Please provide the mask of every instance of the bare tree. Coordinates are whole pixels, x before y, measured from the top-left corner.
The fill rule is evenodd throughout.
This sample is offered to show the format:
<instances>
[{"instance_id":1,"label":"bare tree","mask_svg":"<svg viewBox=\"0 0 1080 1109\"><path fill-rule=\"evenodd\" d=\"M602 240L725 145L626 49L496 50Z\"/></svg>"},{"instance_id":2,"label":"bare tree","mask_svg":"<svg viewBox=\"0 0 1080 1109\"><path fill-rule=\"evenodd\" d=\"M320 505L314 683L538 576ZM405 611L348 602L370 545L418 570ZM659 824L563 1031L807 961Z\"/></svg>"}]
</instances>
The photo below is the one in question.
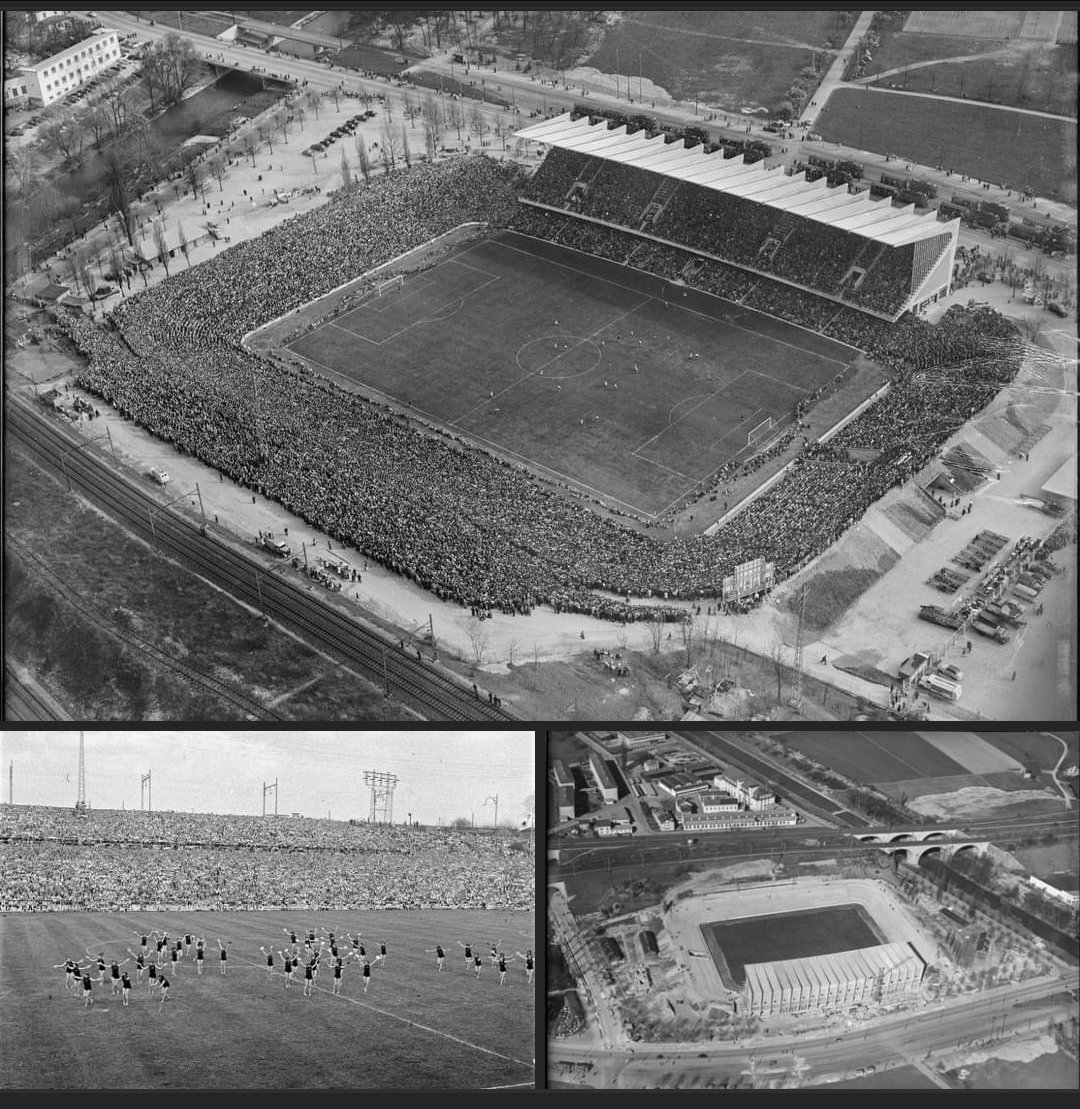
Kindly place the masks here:
<instances>
[{"instance_id":1,"label":"bare tree","mask_svg":"<svg viewBox=\"0 0 1080 1109\"><path fill-rule=\"evenodd\" d=\"M219 191L223 192L223 178L227 168L227 164L225 158L219 153L210 157L206 164L207 170L219 181Z\"/></svg>"},{"instance_id":2,"label":"bare tree","mask_svg":"<svg viewBox=\"0 0 1080 1109\"><path fill-rule=\"evenodd\" d=\"M267 143L270 155L273 156L272 138L273 140L273 130L269 123L263 123L258 128L258 133L260 138Z\"/></svg>"},{"instance_id":3,"label":"bare tree","mask_svg":"<svg viewBox=\"0 0 1080 1109\"><path fill-rule=\"evenodd\" d=\"M431 93L424 99L421 109L421 113L426 149L429 158L434 160L437 152L442 116L438 99Z\"/></svg>"},{"instance_id":4,"label":"bare tree","mask_svg":"<svg viewBox=\"0 0 1080 1109\"><path fill-rule=\"evenodd\" d=\"M401 128L402 154L407 167L411 167L412 162L411 149L409 144L408 131L403 123Z\"/></svg>"},{"instance_id":5,"label":"bare tree","mask_svg":"<svg viewBox=\"0 0 1080 1109\"><path fill-rule=\"evenodd\" d=\"M178 245L190 269L191 264L189 254L189 247L187 238L181 221L177 220L177 233Z\"/></svg>"},{"instance_id":6,"label":"bare tree","mask_svg":"<svg viewBox=\"0 0 1080 1109\"><path fill-rule=\"evenodd\" d=\"M319 109L322 97L322 93L313 88L308 90L305 94L303 104L314 111L317 121L319 118Z\"/></svg>"},{"instance_id":7,"label":"bare tree","mask_svg":"<svg viewBox=\"0 0 1080 1109\"><path fill-rule=\"evenodd\" d=\"M461 138L461 130L464 123L464 115L462 107L458 101L452 100L447 107L447 118L451 126L455 128L459 142Z\"/></svg>"},{"instance_id":8,"label":"bare tree","mask_svg":"<svg viewBox=\"0 0 1080 1109\"><path fill-rule=\"evenodd\" d=\"M371 169L370 160L365 141L361 134L355 135L355 142L359 166L364 179L365 183L370 183L371 175Z\"/></svg>"},{"instance_id":9,"label":"bare tree","mask_svg":"<svg viewBox=\"0 0 1080 1109\"><path fill-rule=\"evenodd\" d=\"M664 625L659 615L654 615L652 619L647 622L648 631L653 653L658 654L660 653L663 640Z\"/></svg>"},{"instance_id":10,"label":"bare tree","mask_svg":"<svg viewBox=\"0 0 1080 1109\"><path fill-rule=\"evenodd\" d=\"M344 147L341 152L341 168L342 184L344 192L351 192L354 187L352 172Z\"/></svg>"},{"instance_id":11,"label":"bare tree","mask_svg":"<svg viewBox=\"0 0 1080 1109\"><path fill-rule=\"evenodd\" d=\"M479 667L483 665L488 641L487 631L484 625L474 618L469 623L467 630L468 638L472 649L475 666Z\"/></svg>"},{"instance_id":12,"label":"bare tree","mask_svg":"<svg viewBox=\"0 0 1080 1109\"><path fill-rule=\"evenodd\" d=\"M383 123L380 136L380 156L385 168L386 172L395 167L400 153L400 135L389 120Z\"/></svg>"},{"instance_id":13,"label":"bare tree","mask_svg":"<svg viewBox=\"0 0 1080 1109\"><path fill-rule=\"evenodd\" d=\"M134 243L130 225L130 214L132 203L131 176L132 168L130 160L122 150L110 145L103 157L103 173L102 178L111 210L118 215L129 241L129 245Z\"/></svg>"},{"instance_id":14,"label":"bare tree","mask_svg":"<svg viewBox=\"0 0 1080 1109\"><path fill-rule=\"evenodd\" d=\"M167 241L165 228L162 221L158 220L154 222L152 230L153 240L158 253L158 256L165 268L167 276L169 275Z\"/></svg>"},{"instance_id":15,"label":"bare tree","mask_svg":"<svg viewBox=\"0 0 1080 1109\"><path fill-rule=\"evenodd\" d=\"M486 129L486 119L479 105L475 103L470 106L469 120L471 129L474 133L482 136Z\"/></svg>"},{"instance_id":16,"label":"bare tree","mask_svg":"<svg viewBox=\"0 0 1080 1109\"><path fill-rule=\"evenodd\" d=\"M243 148L246 154L251 160L252 168L255 168L255 155L259 148L260 143L258 137L253 133L248 133L243 140Z\"/></svg>"}]
</instances>

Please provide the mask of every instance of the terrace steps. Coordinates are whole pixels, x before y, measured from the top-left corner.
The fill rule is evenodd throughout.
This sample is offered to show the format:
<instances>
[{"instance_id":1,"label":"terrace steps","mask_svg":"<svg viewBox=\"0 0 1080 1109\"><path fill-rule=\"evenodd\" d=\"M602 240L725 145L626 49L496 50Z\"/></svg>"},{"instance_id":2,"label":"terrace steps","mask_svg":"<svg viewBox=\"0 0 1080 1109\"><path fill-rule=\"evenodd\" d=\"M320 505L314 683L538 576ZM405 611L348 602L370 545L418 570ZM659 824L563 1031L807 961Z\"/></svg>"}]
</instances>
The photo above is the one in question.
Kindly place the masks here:
<instances>
[{"instance_id":1,"label":"terrace steps","mask_svg":"<svg viewBox=\"0 0 1080 1109\"><path fill-rule=\"evenodd\" d=\"M648 224L655 224L677 190L679 182L673 178L665 178L654 194L644 211L637 230L644 230Z\"/></svg>"}]
</instances>

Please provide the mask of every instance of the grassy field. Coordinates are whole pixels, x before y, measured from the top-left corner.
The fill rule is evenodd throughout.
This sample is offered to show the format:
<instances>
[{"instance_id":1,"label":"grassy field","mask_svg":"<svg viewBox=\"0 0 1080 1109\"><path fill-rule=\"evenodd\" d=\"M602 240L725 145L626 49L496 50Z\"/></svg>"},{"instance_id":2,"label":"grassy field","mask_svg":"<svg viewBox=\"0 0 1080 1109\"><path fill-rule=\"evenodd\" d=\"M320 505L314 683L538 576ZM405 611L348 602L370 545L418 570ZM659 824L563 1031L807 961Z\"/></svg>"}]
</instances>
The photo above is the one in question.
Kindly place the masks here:
<instances>
[{"instance_id":1,"label":"grassy field","mask_svg":"<svg viewBox=\"0 0 1080 1109\"><path fill-rule=\"evenodd\" d=\"M533 1085L535 1046L535 987L526 986L524 963L517 959L503 988L486 958L479 978L466 969L458 940L486 945L498 941L510 953L536 947L533 914L502 911L402 911L362 913L166 913L6 915L0 952L0 1029L3 1041L0 1087L88 1088L453 1088L524 1087ZM164 1006L132 977L131 1005L124 1009L107 984L94 986L95 1005L87 1009L80 994L65 991L64 974L52 964L101 952L123 958L137 942L136 929L205 935L210 955L201 977L189 959L170 979L170 997ZM324 967L311 998L302 996L302 976L286 991L280 961L269 979L260 945L281 944L285 927L361 932L369 949L385 940L389 957L373 966L370 987L365 995L358 962L348 962L340 996L331 995L332 973ZM217 939L231 941L226 977L218 972ZM443 972L437 973L432 949L440 942L449 954Z\"/></svg>"},{"instance_id":2,"label":"grassy field","mask_svg":"<svg viewBox=\"0 0 1080 1109\"><path fill-rule=\"evenodd\" d=\"M745 965L809 957L874 946L883 942L862 908L855 905L842 905L822 909L801 911L702 924L701 930L719 971L724 975L725 963L730 976L740 988L745 981Z\"/></svg>"},{"instance_id":3,"label":"grassy field","mask_svg":"<svg viewBox=\"0 0 1080 1109\"><path fill-rule=\"evenodd\" d=\"M669 307L670 285L623 268L595 266L579 253L556 248L533 254L531 240L505 236L456 252L430 270L408 277L403 288L366 302L287 345L316 369L368 392L384 396L497 452L644 514L658 514L747 446L748 432L770 416L780 421L807 394L835 375L852 357L850 349L710 296Z\"/></svg>"},{"instance_id":4,"label":"grassy field","mask_svg":"<svg viewBox=\"0 0 1080 1109\"><path fill-rule=\"evenodd\" d=\"M948 96L1075 116L1077 83L1074 47L1034 42L1007 42L934 34L912 34L905 32L886 36L881 48L875 53L871 75L905 66L904 71L883 76L881 84L910 91ZM935 65L921 64L939 59Z\"/></svg>"},{"instance_id":5,"label":"grassy field","mask_svg":"<svg viewBox=\"0 0 1080 1109\"><path fill-rule=\"evenodd\" d=\"M732 108L760 106L777 109L804 68L812 66L814 47L841 46L853 22L855 12L799 10L779 11L698 11L631 11L607 30L598 49L584 62L604 72L641 75L667 90L674 97ZM832 58L819 52L817 56L819 80Z\"/></svg>"},{"instance_id":6,"label":"grassy field","mask_svg":"<svg viewBox=\"0 0 1080 1109\"><path fill-rule=\"evenodd\" d=\"M817 129L826 140L881 154L891 154L926 166L937 167L1020 190L1030 188L1036 195L1064 200L1075 196L1076 137L1075 124L976 104L847 88L834 91L818 120Z\"/></svg>"},{"instance_id":7,"label":"grassy field","mask_svg":"<svg viewBox=\"0 0 1080 1109\"><path fill-rule=\"evenodd\" d=\"M859 732L815 732L788 732L788 743L817 761L861 782L872 783L898 781L920 778L967 775L966 768L953 761L915 733L900 732L876 735Z\"/></svg>"},{"instance_id":8,"label":"grassy field","mask_svg":"<svg viewBox=\"0 0 1080 1109\"><path fill-rule=\"evenodd\" d=\"M1057 765L1062 753L1062 746L1055 738L1035 732L982 732L978 735L982 740L1004 752L1025 766L1050 771ZM1070 757L1065 764L1077 762L1078 737L1075 733L1061 733L1061 738L1066 740L1069 746Z\"/></svg>"}]
</instances>

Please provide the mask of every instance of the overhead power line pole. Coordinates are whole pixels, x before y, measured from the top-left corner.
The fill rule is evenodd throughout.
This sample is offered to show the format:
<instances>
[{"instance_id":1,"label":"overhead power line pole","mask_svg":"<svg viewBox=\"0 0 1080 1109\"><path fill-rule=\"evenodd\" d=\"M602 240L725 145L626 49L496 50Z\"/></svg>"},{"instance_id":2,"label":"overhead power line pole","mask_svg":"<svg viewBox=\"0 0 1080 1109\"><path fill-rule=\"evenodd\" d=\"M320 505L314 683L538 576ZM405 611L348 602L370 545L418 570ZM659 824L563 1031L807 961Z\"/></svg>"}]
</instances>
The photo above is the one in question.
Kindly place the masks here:
<instances>
[{"instance_id":1,"label":"overhead power line pole","mask_svg":"<svg viewBox=\"0 0 1080 1109\"><path fill-rule=\"evenodd\" d=\"M369 819L370 823L392 823L393 796L398 780L398 776L387 772L367 771L364 774L364 781L370 788L370 796Z\"/></svg>"},{"instance_id":2,"label":"overhead power line pole","mask_svg":"<svg viewBox=\"0 0 1080 1109\"><path fill-rule=\"evenodd\" d=\"M141 790L140 809L143 809L143 802L144 796L146 803L146 811L152 811L151 778L151 771L148 770L141 778Z\"/></svg>"},{"instance_id":3,"label":"overhead power line pole","mask_svg":"<svg viewBox=\"0 0 1080 1109\"><path fill-rule=\"evenodd\" d=\"M263 801L262 814L265 818L266 812L266 797L268 792L273 791L274 797L274 812L275 818L278 814L278 780L276 777L274 782L269 784L263 782Z\"/></svg>"}]
</instances>

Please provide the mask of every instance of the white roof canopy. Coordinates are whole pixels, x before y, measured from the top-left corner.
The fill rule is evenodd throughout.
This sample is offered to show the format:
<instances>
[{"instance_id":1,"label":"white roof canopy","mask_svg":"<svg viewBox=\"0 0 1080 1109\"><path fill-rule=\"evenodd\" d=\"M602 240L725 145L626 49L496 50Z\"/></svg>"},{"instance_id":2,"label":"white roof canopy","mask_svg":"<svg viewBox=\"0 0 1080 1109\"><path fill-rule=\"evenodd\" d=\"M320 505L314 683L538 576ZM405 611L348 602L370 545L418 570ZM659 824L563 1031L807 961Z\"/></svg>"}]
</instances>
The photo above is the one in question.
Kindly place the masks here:
<instances>
[{"instance_id":1,"label":"white roof canopy","mask_svg":"<svg viewBox=\"0 0 1080 1109\"><path fill-rule=\"evenodd\" d=\"M625 125L610 130L606 121L591 124L587 115L573 120L569 112L514 132L517 137L600 158L612 160L753 201L891 246L902 246L949 232L950 225L939 222L933 212L918 214L913 205L895 208L889 199L872 199L867 192L850 193L843 187L829 188L824 178L811 182L802 173L787 177L782 166L767 168L764 159L749 165L740 157L725 159L721 151L706 153L703 145L688 149L680 142L667 144L662 133L649 138L643 130L628 136Z\"/></svg>"}]
</instances>

